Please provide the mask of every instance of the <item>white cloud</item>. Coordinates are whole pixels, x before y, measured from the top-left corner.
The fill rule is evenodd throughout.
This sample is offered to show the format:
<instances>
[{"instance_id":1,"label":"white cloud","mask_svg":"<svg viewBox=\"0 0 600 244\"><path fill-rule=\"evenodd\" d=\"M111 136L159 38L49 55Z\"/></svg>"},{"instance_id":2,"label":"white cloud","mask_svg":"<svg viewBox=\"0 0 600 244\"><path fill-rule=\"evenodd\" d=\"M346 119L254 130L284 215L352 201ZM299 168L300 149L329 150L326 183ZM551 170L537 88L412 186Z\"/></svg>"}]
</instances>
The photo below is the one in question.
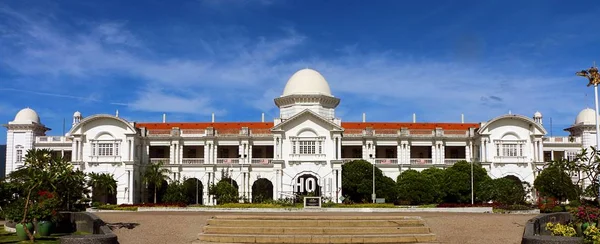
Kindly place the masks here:
<instances>
[{"instance_id":1,"label":"white cloud","mask_svg":"<svg viewBox=\"0 0 600 244\"><path fill-rule=\"evenodd\" d=\"M133 110L136 110L154 112L163 112L184 113L208 115L214 112L215 114L220 115L224 114L227 112L221 109L217 109L211 106L211 101L209 97L205 95L194 93L190 93L183 95L173 95L163 91L151 89L147 89L138 93L138 98L129 105Z\"/></svg>"},{"instance_id":2,"label":"white cloud","mask_svg":"<svg viewBox=\"0 0 600 244\"><path fill-rule=\"evenodd\" d=\"M105 22L73 34L64 33L48 20L35 21L30 17L10 9L0 8L0 15L12 17L10 31L0 32L0 43L11 43L0 50L4 64L25 75L50 76L72 76L82 78L83 82L110 82L110 79L98 79L107 76L126 76L137 78L136 89L143 88L129 103L130 108L137 111L166 112L196 114L225 113L229 104L218 102L216 96L239 97L235 105L243 104L276 115L272 99L278 96L294 71L307 66L319 70L330 83L334 95L342 98L342 107L339 114L357 121L362 111L367 112L368 118L395 121L406 118L416 111L419 118L439 121L448 120L457 121L464 112L469 121L483 121L512 110L528 116L537 110L559 114L576 114L581 107L579 96L573 89L563 89L571 78L542 72L519 72L511 69L511 63L502 62L502 67L484 63L477 64L429 59L417 59L392 51L371 51L356 43L339 48L339 56L305 56L304 47L309 44L318 45L318 41L288 28L280 36L255 38L227 32L228 36L212 39L207 37L175 36L170 38L193 38L210 57L201 56L156 58L156 53L124 22ZM572 117L554 118L555 121L570 122ZM204 91L200 93L176 92L172 90Z\"/></svg>"}]
</instances>

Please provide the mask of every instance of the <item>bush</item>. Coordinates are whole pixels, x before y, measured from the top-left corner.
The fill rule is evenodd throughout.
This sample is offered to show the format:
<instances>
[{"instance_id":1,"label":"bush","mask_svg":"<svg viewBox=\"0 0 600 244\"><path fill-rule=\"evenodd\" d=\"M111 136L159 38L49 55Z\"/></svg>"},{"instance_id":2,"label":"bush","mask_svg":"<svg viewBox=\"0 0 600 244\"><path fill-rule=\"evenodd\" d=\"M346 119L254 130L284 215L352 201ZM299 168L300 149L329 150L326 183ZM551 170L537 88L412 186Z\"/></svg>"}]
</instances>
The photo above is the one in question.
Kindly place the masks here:
<instances>
[{"instance_id":1,"label":"bush","mask_svg":"<svg viewBox=\"0 0 600 244\"><path fill-rule=\"evenodd\" d=\"M413 170L407 170L398 176L397 182L399 194L398 198L401 200L408 201L410 204L415 205L430 203L434 201L436 193L436 189L435 189L431 179L426 175L422 174L417 171Z\"/></svg>"},{"instance_id":2,"label":"bush","mask_svg":"<svg viewBox=\"0 0 600 244\"><path fill-rule=\"evenodd\" d=\"M231 185L229 181L223 181L223 180L214 185L212 185L209 189L209 193L213 195L215 195L215 199L217 200L217 204L234 203L239 202L239 196L237 188L236 188L232 185Z\"/></svg>"}]
</instances>

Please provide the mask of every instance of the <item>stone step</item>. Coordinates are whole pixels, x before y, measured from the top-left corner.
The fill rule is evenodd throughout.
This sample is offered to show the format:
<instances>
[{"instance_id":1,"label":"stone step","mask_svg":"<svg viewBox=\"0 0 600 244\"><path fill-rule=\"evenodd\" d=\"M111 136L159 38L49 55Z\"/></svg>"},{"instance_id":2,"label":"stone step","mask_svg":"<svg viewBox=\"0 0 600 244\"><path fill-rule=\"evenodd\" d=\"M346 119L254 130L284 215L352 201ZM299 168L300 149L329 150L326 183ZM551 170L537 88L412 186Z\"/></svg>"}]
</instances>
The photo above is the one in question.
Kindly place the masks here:
<instances>
[{"instance_id":1,"label":"stone step","mask_svg":"<svg viewBox=\"0 0 600 244\"><path fill-rule=\"evenodd\" d=\"M254 225L254 226L239 227L219 226L210 226L203 226L203 232L207 234L262 234L285 235L355 235L378 234L423 234L430 233L430 228L425 226L390 227L262 227Z\"/></svg>"},{"instance_id":2,"label":"stone step","mask_svg":"<svg viewBox=\"0 0 600 244\"><path fill-rule=\"evenodd\" d=\"M201 242L226 243L300 243L304 244L309 243L422 243L435 242L437 237L433 234L386 234L364 235L279 235L272 235L238 234L234 235L230 234L209 234L203 233L198 235Z\"/></svg>"},{"instance_id":3,"label":"stone step","mask_svg":"<svg viewBox=\"0 0 600 244\"><path fill-rule=\"evenodd\" d=\"M207 221L208 225L217 226L244 227L250 226L273 227L352 227L389 227L420 226L424 226L425 222L421 219L405 219L373 220L362 220L358 219L346 220L330 220L326 219L318 220L301 219L284 221L280 220L266 219L262 220L244 219L208 219Z\"/></svg>"},{"instance_id":4,"label":"stone step","mask_svg":"<svg viewBox=\"0 0 600 244\"><path fill-rule=\"evenodd\" d=\"M417 216L388 216L384 215L380 216L338 216L316 215L293 215L287 216L275 215L271 216L267 215L219 215L211 218L215 219L230 219L243 220L245 219L260 220L317 220L325 219L326 220L390 220L388 219L397 220L411 220L416 219L420 220L421 218Z\"/></svg>"}]
</instances>

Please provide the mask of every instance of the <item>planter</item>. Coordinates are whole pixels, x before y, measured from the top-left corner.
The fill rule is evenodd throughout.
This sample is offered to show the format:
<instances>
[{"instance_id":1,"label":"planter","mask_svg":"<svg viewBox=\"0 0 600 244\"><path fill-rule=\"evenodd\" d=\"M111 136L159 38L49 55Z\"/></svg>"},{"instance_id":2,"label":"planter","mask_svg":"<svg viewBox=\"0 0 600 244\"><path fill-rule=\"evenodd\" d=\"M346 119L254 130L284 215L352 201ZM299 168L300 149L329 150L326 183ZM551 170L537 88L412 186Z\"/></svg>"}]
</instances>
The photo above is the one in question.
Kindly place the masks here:
<instances>
[{"instance_id":1,"label":"planter","mask_svg":"<svg viewBox=\"0 0 600 244\"><path fill-rule=\"evenodd\" d=\"M39 235L45 237L50 236L52 233L54 225L53 222L44 220L38 222L37 231L38 234L39 232Z\"/></svg>"},{"instance_id":2,"label":"planter","mask_svg":"<svg viewBox=\"0 0 600 244\"><path fill-rule=\"evenodd\" d=\"M28 240L29 238L24 228L23 229L23 224L20 223L16 225L16 233L20 241L21 240ZM33 234L34 226L32 223L28 223L27 222L26 227L32 235Z\"/></svg>"}]
</instances>

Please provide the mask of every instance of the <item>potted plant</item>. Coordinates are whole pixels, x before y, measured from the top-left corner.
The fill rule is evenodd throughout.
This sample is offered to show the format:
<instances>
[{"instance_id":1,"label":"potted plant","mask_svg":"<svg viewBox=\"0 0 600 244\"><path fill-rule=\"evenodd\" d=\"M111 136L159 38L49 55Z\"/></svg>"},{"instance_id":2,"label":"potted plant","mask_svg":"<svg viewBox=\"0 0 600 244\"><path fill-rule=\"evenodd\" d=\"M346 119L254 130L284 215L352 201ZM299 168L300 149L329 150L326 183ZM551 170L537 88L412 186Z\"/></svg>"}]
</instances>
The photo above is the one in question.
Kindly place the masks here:
<instances>
[{"instance_id":1,"label":"potted plant","mask_svg":"<svg viewBox=\"0 0 600 244\"><path fill-rule=\"evenodd\" d=\"M47 191L38 191L38 197L36 202L32 206L32 215L34 220L37 220L37 231L40 236L48 236L52 233L56 220L57 212L56 210L59 206L59 202L54 193Z\"/></svg>"},{"instance_id":2,"label":"potted plant","mask_svg":"<svg viewBox=\"0 0 600 244\"><path fill-rule=\"evenodd\" d=\"M11 202L4 210L5 219L12 222L16 223L15 227L16 233L20 241L21 240L28 240L28 237L26 233L25 228L31 233L32 233L34 229L34 224L30 221L33 219L31 213L27 213L26 218L25 225L21 223L23 217L25 202L24 198L20 198L15 201Z\"/></svg>"}]
</instances>

